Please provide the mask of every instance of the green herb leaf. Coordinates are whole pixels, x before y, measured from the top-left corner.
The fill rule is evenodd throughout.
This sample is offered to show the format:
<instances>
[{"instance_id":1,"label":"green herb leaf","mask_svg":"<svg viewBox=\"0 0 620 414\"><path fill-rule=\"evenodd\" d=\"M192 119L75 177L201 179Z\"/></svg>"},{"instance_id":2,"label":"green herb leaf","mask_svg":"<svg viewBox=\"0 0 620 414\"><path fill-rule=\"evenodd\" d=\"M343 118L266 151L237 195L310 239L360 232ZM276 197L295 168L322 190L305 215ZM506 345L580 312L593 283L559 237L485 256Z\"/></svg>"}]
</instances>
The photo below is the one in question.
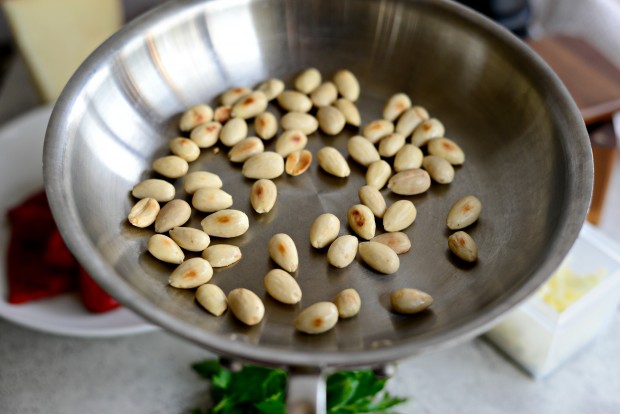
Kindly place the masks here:
<instances>
[{"instance_id":1,"label":"green herb leaf","mask_svg":"<svg viewBox=\"0 0 620 414\"><path fill-rule=\"evenodd\" d=\"M206 360L192 365L193 369L202 377L211 381L211 399L214 405L208 413L233 414L285 414L286 406L286 390L288 374L282 370L247 365L239 372L233 373L221 366L217 360ZM327 377L327 408L329 414L375 413L390 414L389 409L406 401L407 399L392 396L383 390L388 380L376 377L371 370L360 370L362 371L338 372ZM201 410L195 410L190 414L202 414Z\"/></svg>"}]
</instances>

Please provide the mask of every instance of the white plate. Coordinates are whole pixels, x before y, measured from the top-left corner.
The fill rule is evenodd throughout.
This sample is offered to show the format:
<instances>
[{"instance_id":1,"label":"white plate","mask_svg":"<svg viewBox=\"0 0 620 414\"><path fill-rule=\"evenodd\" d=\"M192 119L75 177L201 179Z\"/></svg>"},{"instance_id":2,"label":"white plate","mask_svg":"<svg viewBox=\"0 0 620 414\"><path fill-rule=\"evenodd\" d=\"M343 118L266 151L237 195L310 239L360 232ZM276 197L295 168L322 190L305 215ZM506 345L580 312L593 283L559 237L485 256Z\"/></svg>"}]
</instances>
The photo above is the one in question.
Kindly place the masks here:
<instances>
[{"instance_id":1,"label":"white plate","mask_svg":"<svg viewBox=\"0 0 620 414\"><path fill-rule=\"evenodd\" d=\"M43 188L42 165L42 154L45 131L52 109L51 105L34 110L8 123L0 129L0 317L29 328L56 334L84 337L106 337L135 334L159 329L124 307L104 314L92 314L83 307L77 294L64 294L53 298L40 300L17 305L7 303L6 260L10 228L6 215L8 209L18 204L26 197L36 191Z\"/></svg>"}]
</instances>

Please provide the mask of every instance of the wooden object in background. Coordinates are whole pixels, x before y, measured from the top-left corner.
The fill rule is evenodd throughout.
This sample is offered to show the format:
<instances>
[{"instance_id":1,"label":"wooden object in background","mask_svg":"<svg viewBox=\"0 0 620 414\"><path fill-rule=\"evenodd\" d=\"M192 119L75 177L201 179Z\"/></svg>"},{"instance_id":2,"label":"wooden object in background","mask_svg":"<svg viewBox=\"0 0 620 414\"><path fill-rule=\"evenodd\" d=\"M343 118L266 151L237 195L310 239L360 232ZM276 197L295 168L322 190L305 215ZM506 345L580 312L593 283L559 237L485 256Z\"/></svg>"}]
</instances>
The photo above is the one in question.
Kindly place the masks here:
<instances>
[{"instance_id":1,"label":"wooden object in background","mask_svg":"<svg viewBox=\"0 0 620 414\"><path fill-rule=\"evenodd\" d=\"M614 113L620 111L620 70L585 40L563 35L555 35L536 40L526 41L551 67L564 83L578 106L590 133L594 162L594 186L592 200L587 220L597 225L603 207L610 176L616 161L618 142L613 131L612 118Z\"/></svg>"}]
</instances>

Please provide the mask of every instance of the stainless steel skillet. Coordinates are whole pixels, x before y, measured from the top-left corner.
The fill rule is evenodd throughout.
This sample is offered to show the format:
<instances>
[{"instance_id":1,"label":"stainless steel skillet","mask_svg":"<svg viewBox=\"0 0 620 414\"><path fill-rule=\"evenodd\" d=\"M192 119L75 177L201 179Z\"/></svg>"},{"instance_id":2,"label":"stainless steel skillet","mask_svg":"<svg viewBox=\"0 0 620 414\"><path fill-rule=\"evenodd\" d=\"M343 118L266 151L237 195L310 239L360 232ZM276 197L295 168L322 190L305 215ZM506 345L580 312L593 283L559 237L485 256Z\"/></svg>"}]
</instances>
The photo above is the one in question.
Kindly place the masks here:
<instances>
[{"instance_id":1,"label":"stainless steel skillet","mask_svg":"<svg viewBox=\"0 0 620 414\"><path fill-rule=\"evenodd\" d=\"M72 78L57 103L47 131L44 161L46 187L55 217L69 246L98 282L123 303L155 323L230 359L320 371L340 367L380 366L424 351L450 346L475 335L534 291L562 260L578 234L589 203L593 177L590 145L579 112L557 77L525 45L495 24L453 3L443 1L365 0L325 1L247 0L173 1L130 23L93 53ZM408 232L413 241L413 251L401 257L401 270L394 276L380 276L358 261L345 270L335 270L308 242L309 223L323 211L333 212L346 224L346 209L357 201L357 190L363 183L363 170L352 163L352 175L344 181L321 172L316 164L303 176L277 178L278 206L268 215L253 214L247 198L251 182L242 178L238 167L231 167L224 155L206 151L190 170L205 169L219 173L237 208L250 215L251 231L232 242L242 247L244 258L234 267L217 272L212 280L226 291L241 286L254 290L266 301L267 317L258 327L246 328L229 315L219 318L210 317L193 301L193 293L166 286L171 267L154 260L145 250L150 231L134 229L125 220L133 201L129 193L134 184L151 176L150 163L167 152L167 140L176 136L178 115L191 104L212 100L230 86L252 86L269 77L283 77L291 88L291 75L308 66L318 67L327 79L336 69L349 68L360 78L363 93L359 103L364 123L380 116L384 98L402 90L446 125L446 135L461 144L468 158L451 185L435 185L424 195L412 197L419 216ZM282 306L266 296L261 279L272 266L265 246L271 236L279 231L290 234L298 246L301 267L296 276L305 295L300 307ZM318 337L294 332L291 322L302 306L332 298L341 288L357 288L364 304L357 318L340 322L335 329ZM451 204L465 194L477 194L485 207L480 221L470 230L480 249L480 260L476 266L462 266L447 251L445 217ZM434 295L432 310L412 318L390 313L388 295L391 289L414 286ZM313 134L308 145L314 154L323 145L334 145L346 154L346 140L358 131L348 129L335 138ZM195 214L191 224L197 226L203 215ZM385 192L388 203L398 199Z\"/></svg>"}]
</instances>

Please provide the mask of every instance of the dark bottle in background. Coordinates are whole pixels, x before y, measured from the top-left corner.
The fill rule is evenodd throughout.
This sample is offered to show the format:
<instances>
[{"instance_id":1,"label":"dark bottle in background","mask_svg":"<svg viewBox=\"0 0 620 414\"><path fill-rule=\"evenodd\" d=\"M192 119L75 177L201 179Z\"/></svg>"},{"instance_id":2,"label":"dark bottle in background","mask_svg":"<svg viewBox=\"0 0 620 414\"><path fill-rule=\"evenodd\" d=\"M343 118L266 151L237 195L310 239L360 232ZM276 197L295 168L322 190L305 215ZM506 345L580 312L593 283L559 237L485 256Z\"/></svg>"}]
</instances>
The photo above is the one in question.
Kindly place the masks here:
<instances>
[{"instance_id":1,"label":"dark bottle in background","mask_svg":"<svg viewBox=\"0 0 620 414\"><path fill-rule=\"evenodd\" d=\"M516 35L520 37L526 37L529 23L531 18L531 9L528 0L457 0L461 3L487 16L508 29Z\"/></svg>"}]
</instances>

